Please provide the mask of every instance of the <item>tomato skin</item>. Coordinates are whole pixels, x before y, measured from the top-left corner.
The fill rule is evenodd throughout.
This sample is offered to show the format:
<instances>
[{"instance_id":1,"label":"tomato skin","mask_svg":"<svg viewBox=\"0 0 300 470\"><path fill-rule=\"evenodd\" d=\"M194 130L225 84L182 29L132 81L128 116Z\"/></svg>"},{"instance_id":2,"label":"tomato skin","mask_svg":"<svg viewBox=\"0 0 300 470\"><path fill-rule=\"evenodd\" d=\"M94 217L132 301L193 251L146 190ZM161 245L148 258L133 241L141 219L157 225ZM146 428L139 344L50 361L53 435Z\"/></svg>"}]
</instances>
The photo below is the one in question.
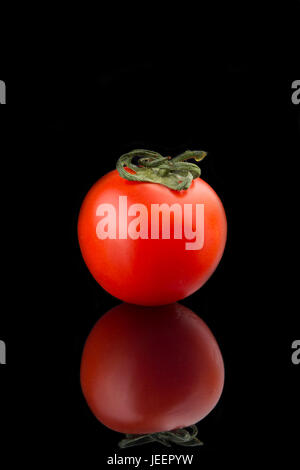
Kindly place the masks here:
<instances>
[{"instance_id":1,"label":"tomato skin","mask_svg":"<svg viewBox=\"0 0 300 470\"><path fill-rule=\"evenodd\" d=\"M90 408L99 421L113 430L124 433L139 434L168 431L192 425L204 418L215 406L221 395L224 382L224 366L221 352L213 335L205 323L189 309L176 303L170 305L153 308L124 304L117 306L101 317L92 330L85 344L81 365L81 384L83 393Z\"/></svg>"},{"instance_id":2,"label":"tomato skin","mask_svg":"<svg viewBox=\"0 0 300 470\"><path fill-rule=\"evenodd\" d=\"M86 196L81 207L78 222L78 237L82 255L89 270L98 283L112 295L126 302L147 306L168 304L185 298L200 288L214 272L223 254L227 233L227 223L223 205L214 190L200 178L195 179L188 190L180 191L171 190L163 185L130 181L123 179L115 169L97 181L92 187ZM106 203L113 204L116 209L119 204L119 196L127 196L129 206L136 203L145 205L151 215L151 204L180 204L182 208L184 204L204 204L205 211L204 220L204 247L199 250L186 250L185 245L188 239L174 239L174 228L172 222L170 239L115 239L100 240L95 233L99 218L96 214L98 205ZM149 216L149 233L151 233L151 220ZM117 231L119 226L118 210L117 212Z\"/></svg>"}]
</instances>

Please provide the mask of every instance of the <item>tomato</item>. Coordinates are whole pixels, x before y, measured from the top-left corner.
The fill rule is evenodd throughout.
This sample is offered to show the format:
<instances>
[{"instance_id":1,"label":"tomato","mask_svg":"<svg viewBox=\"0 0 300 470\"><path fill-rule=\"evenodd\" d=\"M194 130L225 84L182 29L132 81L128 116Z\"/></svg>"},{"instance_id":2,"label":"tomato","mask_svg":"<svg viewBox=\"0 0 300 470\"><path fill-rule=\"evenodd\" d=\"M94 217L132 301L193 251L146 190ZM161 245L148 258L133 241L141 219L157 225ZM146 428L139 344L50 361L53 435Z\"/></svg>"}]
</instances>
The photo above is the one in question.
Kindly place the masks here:
<instances>
[{"instance_id":1,"label":"tomato","mask_svg":"<svg viewBox=\"0 0 300 470\"><path fill-rule=\"evenodd\" d=\"M201 178L194 179L188 189L179 191L170 189L163 185L149 182L131 181L123 179L115 169L101 178L94 184L86 196L80 210L78 222L78 237L82 255L89 270L99 284L112 295L126 302L148 306L169 304L191 295L205 283L215 270L222 256L226 242L227 224L223 205L214 190Z\"/></svg>"},{"instance_id":2,"label":"tomato","mask_svg":"<svg viewBox=\"0 0 300 470\"><path fill-rule=\"evenodd\" d=\"M101 317L92 330L84 347L81 365L81 384L83 393L90 408L98 420L111 429L123 433L136 434L153 433L177 429L192 425L206 416L215 406L221 396L224 380L224 368L222 356L216 340L207 325L191 310L179 304L174 304L154 308L125 304L119 305Z\"/></svg>"}]
</instances>

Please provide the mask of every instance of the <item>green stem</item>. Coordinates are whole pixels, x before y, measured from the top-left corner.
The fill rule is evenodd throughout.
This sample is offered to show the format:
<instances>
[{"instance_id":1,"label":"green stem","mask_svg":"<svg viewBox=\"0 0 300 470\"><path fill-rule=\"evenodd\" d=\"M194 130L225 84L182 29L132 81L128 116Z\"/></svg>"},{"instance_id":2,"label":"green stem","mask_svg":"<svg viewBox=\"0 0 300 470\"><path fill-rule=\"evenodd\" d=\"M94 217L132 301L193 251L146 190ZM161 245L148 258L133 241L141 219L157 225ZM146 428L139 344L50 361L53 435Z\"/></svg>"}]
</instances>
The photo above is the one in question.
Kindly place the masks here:
<instances>
[{"instance_id":1,"label":"green stem","mask_svg":"<svg viewBox=\"0 0 300 470\"><path fill-rule=\"evenodd\" d=\"M126 448L134 446L143 445L143 444L157 442L170 448L172 443L183 446L198 446L204 444L197 438L198 430L195 424L188 428L184 429L179 429L172 431L161 432L150 434L137 435L131 434L126 434L126 438L122 439L119 444L119 448ZM190 429L190 432L187 430Z\"/></svg>"},{"instance_id":2,"label":"green stem","mask_svg":"<svg viewBox=\"0 0 300 470\"><path fill-rule=\"evenodd\" d=\"M130 181L150 182L163 185L171 189L179 191L188 189L194 179L200 176L201 172L199 166L185 160L194 159L199 162L208 154L203 151L192 151L188 150L172 159L168 157L164 157L159 153L143 149L137 149L123 155L118 159L116 167L121 177ZM136 164L132 163L134 158L138 159ZM134 173L129 172L125 168L131 169Z\"/></svg>"}]
</instances>

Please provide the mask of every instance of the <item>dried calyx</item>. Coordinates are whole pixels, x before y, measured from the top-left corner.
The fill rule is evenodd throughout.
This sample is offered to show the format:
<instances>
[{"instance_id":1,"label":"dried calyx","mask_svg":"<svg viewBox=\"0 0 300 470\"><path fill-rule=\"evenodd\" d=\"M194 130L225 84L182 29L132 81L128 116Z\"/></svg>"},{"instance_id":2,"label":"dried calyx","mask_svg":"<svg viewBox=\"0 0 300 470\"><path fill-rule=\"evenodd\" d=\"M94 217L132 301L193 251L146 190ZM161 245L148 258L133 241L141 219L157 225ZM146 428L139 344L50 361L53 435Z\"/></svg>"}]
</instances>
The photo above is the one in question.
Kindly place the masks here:
<instances>
[{"instance_id":1,"label":"dried calyx","mask_svg":"<svg viewBox=\"0 0 300 470\"><path fill-rule=\"evenodd\" d=\"M137 149L123 155L119 159L116 166L120 176L130 181L148 182L161 184L171 189L179 191L188 189L194 179L200 176L201 172L200 168L196 165L185 160L193 159L197 161L201 161L208 154L204 151L192 151L188 150L173 158L168 157L164 157L160 154L149 150ZM137 164L133 163L133 159L137 161Z\"/></svg>"},{"instance_id":2,"label":"dried calyx","mask_svg":"<svg viewBox=\"0 0 300 470\"><path fill-rule=\"evenodd\" d=\"M193 425L186 429L178 429L173 431L169 431L161 432L150 434L136 435L132 434L126 434L126 438L122 439L119 444L119 448L124 448L141 445L148 443L158 442L168 447L171 447L172 443L183 446L198 446L204 444L196 437L198 432L196 425ZM190 432L187 430L190 429Z\"/></svg>"}]
</instances>

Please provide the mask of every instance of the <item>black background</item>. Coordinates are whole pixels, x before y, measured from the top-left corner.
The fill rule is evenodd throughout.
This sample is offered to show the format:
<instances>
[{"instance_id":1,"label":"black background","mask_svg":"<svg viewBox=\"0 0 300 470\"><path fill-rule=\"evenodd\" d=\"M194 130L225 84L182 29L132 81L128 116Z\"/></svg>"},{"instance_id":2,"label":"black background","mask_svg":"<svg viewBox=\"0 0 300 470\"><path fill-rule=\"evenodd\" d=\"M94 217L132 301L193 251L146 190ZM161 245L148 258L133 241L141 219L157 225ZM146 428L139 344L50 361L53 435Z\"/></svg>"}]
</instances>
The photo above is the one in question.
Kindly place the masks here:
<instances>
[{"instance_id":1,"label":"black background","mask_svg":"<svg viewBox=\"0 0 300 470\"><path fill-rule=\"evenodd\" d=\"M3 73L0 78L6 80L8 104L1 112L4 155L1 191L4 241L2 247L3 269L6 281L3 296L0 337L7 345L7 366L1 366L1 442L12 463L19 458L31 464L84 464L86 468L104 468L107 457L115 454L148 456L152 453L194 453L194 464L204 468L221 462L240 465L247 461L271 463L280 456L287 462L296 463L296 445L299 439L299 367L291 363L291 344L299 335L298 288L299 240L298 179L300 108L291 103L291 83L298 77L285 78L250 60L232 60L228 56L204 63L199 54L125 54L121 50L117 56L100 55L97 61L83 61L79 67L75 61L61 61L61 67L37 69L36 73L21 80ZM177 447L170 451L156 445L120 451L117 446L120 435L106 428L93 417L82 396L79 381L80 356L87 335L98 318L119 302L103 290L90 275L82 259L77 242L76 226L79 209L86 192L97 179L113 168L118 157L132 148L149 148L167 155L175 155L187 149L206 149L210 154L201 164L203 178L216 190L223 202L228 220L228 241L223 259L211 279L197 292L181 302L203 318L215 335L224 357L226 376L224 392L216 408L199 425L199 437L206 443L203 448L192 450ZM17 452L8 450L13 442Z\"/></svg>"}]
</instances>

